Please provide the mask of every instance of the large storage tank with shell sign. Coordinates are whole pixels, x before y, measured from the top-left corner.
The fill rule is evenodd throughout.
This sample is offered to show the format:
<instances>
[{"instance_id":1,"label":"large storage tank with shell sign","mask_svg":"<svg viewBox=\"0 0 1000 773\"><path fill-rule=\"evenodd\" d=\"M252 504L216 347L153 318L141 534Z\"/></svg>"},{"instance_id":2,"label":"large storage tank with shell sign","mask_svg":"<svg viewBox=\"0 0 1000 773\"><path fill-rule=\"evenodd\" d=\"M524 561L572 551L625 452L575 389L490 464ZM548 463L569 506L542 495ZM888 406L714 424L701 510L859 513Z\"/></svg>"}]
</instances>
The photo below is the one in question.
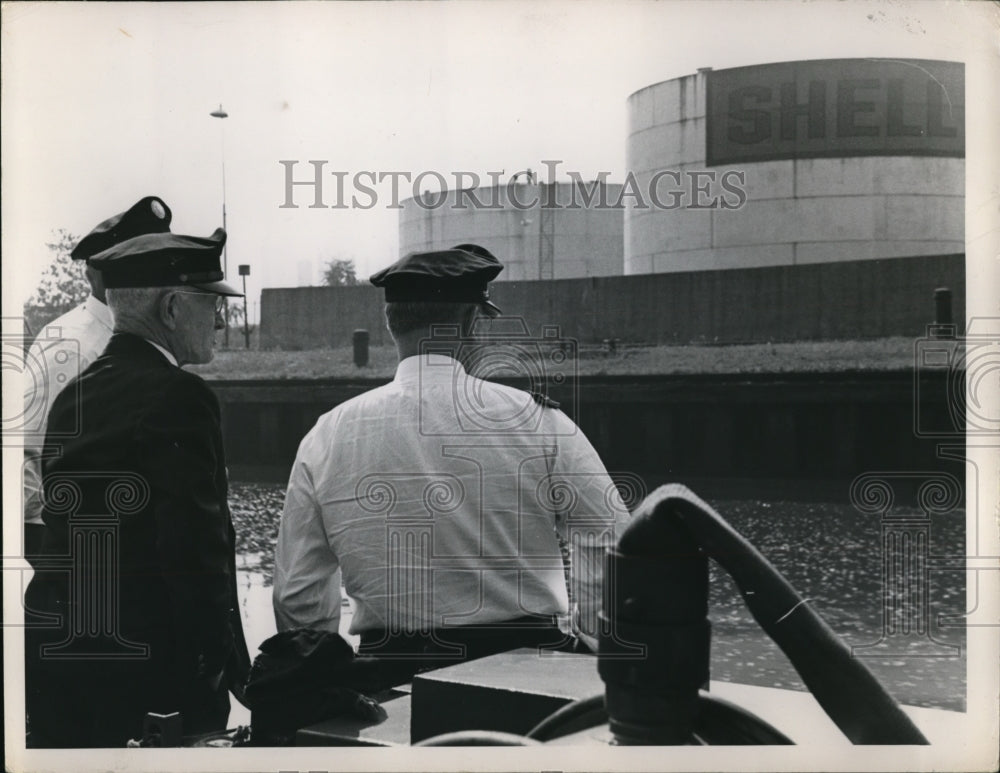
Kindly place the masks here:
<instances>
[{"instance_id":1,"label":"large storage tank with shell sign","mask_svg":"<svg viewBox=\"0 0 1000 773\"><path fill-rule=\"evenodd\" d=\"M629 96L628 166L640 197L625 197L625 274L754 267L964 253L964 72L962 63L926 60L836 59L767 64L714 71L709 69L647 87Z\"/></svg>"}]
</instances>

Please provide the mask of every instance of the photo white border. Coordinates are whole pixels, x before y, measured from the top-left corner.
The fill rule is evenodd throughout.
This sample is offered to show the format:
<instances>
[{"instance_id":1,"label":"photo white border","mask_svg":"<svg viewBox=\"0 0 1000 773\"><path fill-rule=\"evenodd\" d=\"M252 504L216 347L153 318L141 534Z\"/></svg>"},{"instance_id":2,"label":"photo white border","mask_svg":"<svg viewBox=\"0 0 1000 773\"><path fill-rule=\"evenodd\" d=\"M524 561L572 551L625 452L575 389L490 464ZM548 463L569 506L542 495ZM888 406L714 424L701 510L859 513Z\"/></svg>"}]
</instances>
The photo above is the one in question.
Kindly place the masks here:
<instances>
[{"instance_id":1,"label":"photo white border","mask_svg":"<svg viewBox=\"0 0 1000 773\"><path fill-rule=\"evenodd\" d=\"M967 733L948 748L882 747L793 748L715 749L676 747L656 749L568 747L467 749L204 749L65 751L24 750L23 745L23 644L18 623L21 616L21 588L9 557L18 553L20 490L10 482L20 480L20 453L5 444L3 451L4 490L4 638L5 733L8 770L138 771L193 770L204 771L435 770L655 770L781 770L987 770L997 763L1000 682L1000 626L968 628ZM966 159L966 215L967 317L1000 317L1000 232L997 220L1000 155L996 129L1000 108L1000 68L997 55L998 11L992 4L951 3L968 29L968 45L954 52L954 59L966 63ZM1000 439L972 441L969 454L981 473L978 482L979 513L969 512L969 534L978 520L981 553L995 561L1000 552L997 530L997 449ZM980 572L979 595L974 601L995 615L1000 609L1000 572ZM922 3L869 3L874 13L881 7L919 19ZM4 333L18 333L20 309L12 307L4 292ZM3 179L4 200L16 195L17 187L27 181ZM4 369L4 399L21 399ZM28 3L5 3L3 13L22 12ZM753 13L749 6L737 5L732 12ZM16 109L16 104L8 104L5 92L4 114ZM613 2L606 2L604 13L615 13ZM226 4L237 14L243 3ZM390 3L385 9L390 24L393 10ZM609 41L609 56L620 41ZM288 13L296 13L296 3L289 3ZM12 270L5 255L4 272ZM996 401L990 415L998 414Z\"/></svg>"}]
</instances>

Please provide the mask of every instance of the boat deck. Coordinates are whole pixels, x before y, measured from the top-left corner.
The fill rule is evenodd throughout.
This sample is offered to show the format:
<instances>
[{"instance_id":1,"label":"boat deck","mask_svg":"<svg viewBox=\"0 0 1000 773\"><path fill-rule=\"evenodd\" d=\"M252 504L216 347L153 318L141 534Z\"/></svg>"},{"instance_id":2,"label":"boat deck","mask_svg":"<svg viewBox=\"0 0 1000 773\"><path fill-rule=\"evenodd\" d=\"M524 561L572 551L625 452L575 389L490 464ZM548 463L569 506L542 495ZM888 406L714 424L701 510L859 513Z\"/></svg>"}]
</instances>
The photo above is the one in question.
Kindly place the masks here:
<instances>
[{"instance_id":1,"label":"boat deck","mask_svg":"<svg viewBox=\"0 0 1000 773\"><path fill-rule=\"evenodd\" d=\"M418 674L410 684L399 686L377 696L388 717L377 724L342 718L330 719L300 730L295 743L300 746L404 746L448 732L464 730L490 730L524 734L555 710L573 701L604 691L594 656L564 653L540 653L527 648ZM782 731L798 746L851 746L809 692L710 681L709 693L738 705ZM914 707L903 707L932 744L952 744L964 733L965 713ZM551 742L555 744L606 745L612 739L606 725L569 735Z\"/></svg>"}]
</instances>

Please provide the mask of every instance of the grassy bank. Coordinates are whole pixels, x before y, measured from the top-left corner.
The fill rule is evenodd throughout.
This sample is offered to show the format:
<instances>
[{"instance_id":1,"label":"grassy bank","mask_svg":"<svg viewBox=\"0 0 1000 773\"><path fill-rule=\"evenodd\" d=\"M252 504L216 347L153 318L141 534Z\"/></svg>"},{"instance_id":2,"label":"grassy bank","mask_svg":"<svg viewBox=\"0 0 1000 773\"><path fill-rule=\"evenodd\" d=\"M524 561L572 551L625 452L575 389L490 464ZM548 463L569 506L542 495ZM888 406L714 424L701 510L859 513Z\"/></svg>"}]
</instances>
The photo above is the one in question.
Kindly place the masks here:
<instances>
[{"instance_id":1,"label":"grassy bank","mask_svg":"<svg viewBox=\"0 0 1000 773\"><path fill-rule=\"evenodd\" d=\"M898 337L863 341L834 341L712 346L636 346L621 343L613 352L602 346L581 346L574 363L562 365L581 375L656 375L660 374L833 372L846 370L887 371L911 370L914 362L914 339ZM300 351L266 351L234 348L218 350L212 363L190 369L208 379L392 378L397 364L395 348L389 346L370 348L368 365L360 369L353 364L353 350L349 347ZM529 357L523 347L519 349L491 349L491 363L506 363L504 368L489 368L492 375L501 375L505 369L515 376Z\"/></svg>"}]
</instances>

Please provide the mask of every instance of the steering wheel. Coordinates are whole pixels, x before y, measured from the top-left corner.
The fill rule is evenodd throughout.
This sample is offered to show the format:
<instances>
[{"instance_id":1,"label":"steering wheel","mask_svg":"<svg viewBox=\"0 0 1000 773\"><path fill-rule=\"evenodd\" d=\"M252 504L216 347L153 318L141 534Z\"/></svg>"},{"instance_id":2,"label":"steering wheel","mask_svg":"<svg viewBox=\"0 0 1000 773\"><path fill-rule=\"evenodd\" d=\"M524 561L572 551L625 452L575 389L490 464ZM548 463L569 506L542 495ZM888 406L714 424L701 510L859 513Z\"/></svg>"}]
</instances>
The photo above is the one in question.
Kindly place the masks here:
<instances>
[{"instance_id":1,"label":"steering wheel","mask_svg":"<svg viewBox=\"0 0 1000 773\"><path fill-rule=\"evenodd\" d=\"M737 705L703 691L699 691L696 715L687 743L698 745L792 745L793 741L771 725ZM538 742L547 742L580 731L607 724L608 718L604 693L600 693L568 704L546 718L526 734L525 738Z\"/></svg>"}]
</instances>

